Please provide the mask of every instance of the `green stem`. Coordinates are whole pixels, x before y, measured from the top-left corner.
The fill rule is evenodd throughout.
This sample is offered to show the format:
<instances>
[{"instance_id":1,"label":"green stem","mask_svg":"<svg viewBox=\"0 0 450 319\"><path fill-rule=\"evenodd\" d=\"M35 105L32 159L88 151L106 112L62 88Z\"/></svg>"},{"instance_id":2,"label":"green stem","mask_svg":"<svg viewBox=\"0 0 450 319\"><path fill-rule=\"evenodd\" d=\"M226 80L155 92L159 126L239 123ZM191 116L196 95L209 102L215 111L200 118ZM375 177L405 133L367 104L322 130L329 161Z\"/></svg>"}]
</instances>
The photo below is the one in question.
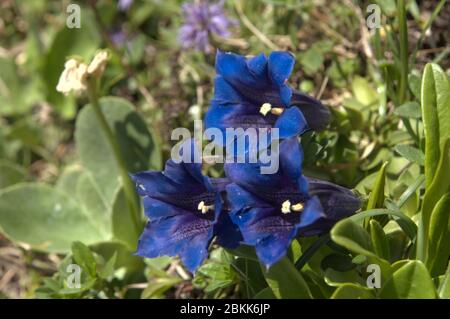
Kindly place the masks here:
<instances>
[{"instance_id":1,"label":"green stem","mask_svg":"<svg viewBox=\"0 0 450 319\"><path fill-rule=\"evenodd\" d=\"M397 10L398 12L398 19L400 35L400 58L401 62L400 69L399 98L399 105L405 102L407 91L408 69L408 37L407 32L406 13L406 9L405 0L398 0Z\"/></svg>"},{"instance_id":2,"label":"green stem","mask_svg":"<svg viewBox=\"0 0 450 319\"><path fill-rule=\"evenodd\" d=\"M91 79L89 83L88 90L90 102L94 110L97 119L105 135L112 150L118 166L123 185L125 196L127 200L127 205L135 227L136 233L139 234L142 227L140 209L135 192L134 186L128 174L128 171L126 167L125 162L122 157L119 145L102 111L98 101L97 87L98 83L95 79Z\"/></svg>"}]
</instances>

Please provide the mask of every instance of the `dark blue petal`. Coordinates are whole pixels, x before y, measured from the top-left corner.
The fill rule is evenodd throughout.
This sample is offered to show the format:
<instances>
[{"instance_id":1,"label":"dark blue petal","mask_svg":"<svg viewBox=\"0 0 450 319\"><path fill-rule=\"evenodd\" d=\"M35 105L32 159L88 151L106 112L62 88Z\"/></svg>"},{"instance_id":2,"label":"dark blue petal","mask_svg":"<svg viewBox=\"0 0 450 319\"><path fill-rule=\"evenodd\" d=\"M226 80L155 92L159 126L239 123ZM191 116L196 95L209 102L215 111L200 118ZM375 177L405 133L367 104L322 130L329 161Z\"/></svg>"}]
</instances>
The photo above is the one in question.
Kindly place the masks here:
<instances>
[{"instance_id":1,"label":"dark blue petal","mask_svg":"<svg viewBox=\"0 0 450 319\"><path fill-rule=\"evenodd\" d=\"M295 230L294 227L291 231L279 232L273 233L273 234L262 239L255 247L258 257L263 264L268 268L277 262L286 255L287 250L295 236Z\"/></svg>"},{"instance_id":2,"label":"dark blue petal","mask_svg":"<svg viewBox=\"0 0 450 319\"><path fill-rule=\"evenodd\" d=\"M229 212L222 211L220 215L217 223L214 227L214 232L217 237L217 243L221 246L229 249L233 249L237 248L242 240L243 240L242 235L237 225L232 222Z\"/></svg>"},{"instance_id":3,"label":"dark blue petal","mask_svg":"<svg viewBox=\"0 0 450 319\"><path fill-rule=\"evenodd\" d=\"M327 218L335 222L353 214L361 207L361 201L352 191L346 188L329 182L311 178L308 178L309 184L309 191L312 196L318 196Z\"/></svg>"},{"instance_id":4,"label":"dark blue petal","mask_svg":"<svg viewBox=\"0 0 450 319\"><path fill-rule=\"evenodd\" d=\"M263 87L261 81L250 72L247 66L247 61L245 57L236 54L230 53L224 53L218 50L216 57L216 72L220 75L233 86L236 87L243 85L256 88Z\"/></svg>"},{"instance_id":5,"label":"dark blue petal","mask_svg":"<svg viewBox=\"0 0 450 319\"><path fill-rule=\"evenodd\" d=\"M280 162L281 168L286 175L291 177L294 180L298 180L302 175L302 164L304 156L303 155L303 151L296 136L283 140L280 144Z\"/></svg>"},{"instance_id":6,"label":"dark blue petal","mask_svg":"<svg viewBox=\"0 0 450 319\"><path fill-rule=\"evenodd\" d=\"M271 208L256 208L244 209L236 211L232 211L232 219L235 224L239 226L245 243L249 245L255 246L257 254L260 260L268 267L275 263L285 255L286 251L296 234L295 224L299 222L299 214L294 214L282 215L278 209Z\"/></svg>"},{"instance_id":7,"label":"dark blue petal","mask_svg":"<svg viewBox=\"0 0 450 319\"><path fill-rule=\"evenodd\" d=\"M292 72L295 62L293 55L288 52L276 51L277 52L272 52L269 56L268 60L268 64L269 74L272 80L276 85L280 87L285 84L287 80Z\"/></svg>"},{"instance_id":8,"label":"dark blue petal","mask_svg":"<svg viewBox=\"0 0 450 319\"><path fill-rule=\"evenodd\" d=\"M271 207L270 205L256 195L247 191L233 182L226 187L227 197L230 203L233 210L239 210L244 208L253 207Z\"/></svg>"},{"instance_id":9,"label":"dark blue petal","mask_svg":"<svg viewBox=\"0 0 450 319\"><path fill-rule=\"evenodd\" d=\"M179 184L186 185L186 186L197 183L205 185L205 188L211 190L211 185L208 178L202 175L201 169L202 165L202 157L201 150L197 146L195 140L191 138L183 142L178 154L182 160L181 162L175 162L171 159L167 161L165 166L164 175Z\"/></svg>"},{"instance_id":10,"label":"dark blue petal","mask_svg":"<svg viewBox=\"0 0 450 319\"><path fill-rule=\"evenodd\" d=\"M189 240L185 247L183 251L179 254L182 261L185 266L190 272L194 273L207 257L208 255L208 247L210 242L213 235L213 231L211 230L207 233L203 233L193 237Z\"/></svg>"},{"instance_id":11,"label":"dark blue petal","mask_svg":"<svg viewBox=\"0 0 450 319\"><path fill-rule=\"evenodd\" d=\"M266 56L262 53L247 61L247 65L250 71L257 77L264 77L267 71L267 63L268 61Z\"/></svg>"},{"instance_id":12,"label":"dark blue petal","mask_svg":"<svg viewBox=\"0 0 450 319\"><path fill-rule=\"evenodd\" d=\"M275 124L275 128L279 128L279 138L283 139L299 135L303 133L308 129L306 121L303 116L299 109L295 107L291 107L285 109L278 119Z\"/></svg>"},{"instance_id":13,"label":"dark blue petal","mask_svg":"<svg viewBox=\"0 0 450 319\"><path fill-rule=\"evenodd\" d=\"M237 104L242 102L245 100L243 96L230 85L230 83L225 80L222 76L218 75L215 79L214 84L214 101L220 104Z\"/></svg>"},{"instance_id":14,"label":"dark blue petal","mask_svg":"<svg viewBox=\"0 0 450 319\"><path fill-rule=\"evenodd\" d=\"M155 217L159 217L148 222L138 244L137 255L144 257L152 258L165 255L172 256L179 255L186 266L190 271L194 271L202 262L207 257L207 249L213 235L213 228L214 222L206 219L201 218L189 212L183 211L165 204L158 205L154 202L151 208ZM165 212L168 216L163 216ZM177 213L174 213L174 208Z\"/></svg>"},{"instance_id":15,"label":"dark blue petal","mask_svg":"<svg viewBox=\"0 0 450 319\"><path fill-rule=\"evenodd\" d=\"M287 85L282 85L279 89L279 93L281 101L283 105L283 106L288 107L290 104L291 99L292 95L292 89Z\"/></svg>"},{"instance_id":16,"label":"dark blue petal","mask_svg":"<svg viewBox=\"0 0 450 319\"><path fill-rule=\"evenodd\" d=\"M298 230L299 235L304 236L309 236L324 232L324 231L328 229L323 229L323 223L326 223L327 217L324 212L321 204L318 197L314 196L307 201L304 209L301 213L300 222L295 226Z\"/></svg>"}]
</instances>

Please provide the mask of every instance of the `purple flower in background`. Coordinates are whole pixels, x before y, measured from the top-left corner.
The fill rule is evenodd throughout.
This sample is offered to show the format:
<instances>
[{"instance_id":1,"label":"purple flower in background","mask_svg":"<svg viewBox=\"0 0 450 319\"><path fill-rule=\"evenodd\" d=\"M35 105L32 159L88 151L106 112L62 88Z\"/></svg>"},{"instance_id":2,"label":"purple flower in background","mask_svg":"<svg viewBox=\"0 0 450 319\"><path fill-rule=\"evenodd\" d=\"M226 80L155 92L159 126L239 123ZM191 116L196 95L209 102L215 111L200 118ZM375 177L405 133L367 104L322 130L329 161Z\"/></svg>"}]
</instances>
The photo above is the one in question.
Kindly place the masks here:
<instances>
[{"instance_id":1,"label":"purple flower in background","mask_svg":"<svg viewBox=\"0 0 450 319\"><path fill-rule=\"evenodd\" d=\"M182 8L184 19L184 23L180 29L178 40L182 47L196 49L205 52L210 52L209 37L210 34L214 34L223 37L229 37L230 35L229 28L235 23L227 17L223 8L224 2L223 0L215 3L210 3L206 0L196 0L193 2L184 4Z\"/></svg>"},{"instance_id":2,"label":"purple flower in background","mask_svg":"<svg viewBox=\"0 0 450 319\"><path fill-rule=\"evenodd\" d=\"M126 11L130 8L133 3L134 0L119 0L117 5L119 10L122 11Z\"/></svg>"}]
</instances>

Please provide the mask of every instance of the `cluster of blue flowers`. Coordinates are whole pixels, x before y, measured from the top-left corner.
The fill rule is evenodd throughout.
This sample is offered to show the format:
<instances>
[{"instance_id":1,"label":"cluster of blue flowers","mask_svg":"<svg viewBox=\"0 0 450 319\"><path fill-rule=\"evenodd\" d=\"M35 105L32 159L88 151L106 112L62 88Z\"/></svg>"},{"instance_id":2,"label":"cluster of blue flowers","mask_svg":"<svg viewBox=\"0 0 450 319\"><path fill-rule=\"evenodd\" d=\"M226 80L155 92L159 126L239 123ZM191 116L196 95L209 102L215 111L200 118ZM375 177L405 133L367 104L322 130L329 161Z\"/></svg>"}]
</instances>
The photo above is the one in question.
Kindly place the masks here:
<instances>
[{"instance_id":1,"label":"cluster of blue flowers","mask_svg":"<svg viewBox=\"0 0 450 319\"><path fill-rule=\"evenodd\" d=\"M163 255L178 256L190 271L195 271L207 257L209 245L215 237L218 245L232 249L242 244L255 247L259 260L268 268L284 256L293 239L298 236L311 236L326 232L339 220L354 213L360 206L360 201L350 190L328 182L306 177L302 174L303 151L297 137L307 130L321 130L327 125L330 115L328 110L317 100L293 89L287 83L295 62L294 58L289 52L272 52L267 58L263 53L250 59L231 53L217 52L216 64L215 94L205 118L206 127L215 127L224 130L231 127L279 129L279 170L274 174L261 174L262 163L224 163L225 178L210 178L202 174L201 165L193 160L200 151L192 139L185 142L190 149L191 160L178 163L168 159L163 172L149 171L132 175L137 190L143 201L145 212L149 219L138 245L137 255L151 258Z\"/></svg>"},{"instance_id":2,"label":"cluster of blue flowers","mask_svg":"<svg viewBox=\"0 0 450 319\"><path fill-rule=\"evenodd\" d=\"M184 3L182 7L184 22L179 31L178 40L182 47L186 49L195 49L207 53L211 51L211 47L209 42L211 34L225 39L230 36L230 27L234 26L235 22L231 19L228 18L224 10L224 0L216 2L211 2L207 0L195 0L195 1Z\"/></svg>"}]
</instances>

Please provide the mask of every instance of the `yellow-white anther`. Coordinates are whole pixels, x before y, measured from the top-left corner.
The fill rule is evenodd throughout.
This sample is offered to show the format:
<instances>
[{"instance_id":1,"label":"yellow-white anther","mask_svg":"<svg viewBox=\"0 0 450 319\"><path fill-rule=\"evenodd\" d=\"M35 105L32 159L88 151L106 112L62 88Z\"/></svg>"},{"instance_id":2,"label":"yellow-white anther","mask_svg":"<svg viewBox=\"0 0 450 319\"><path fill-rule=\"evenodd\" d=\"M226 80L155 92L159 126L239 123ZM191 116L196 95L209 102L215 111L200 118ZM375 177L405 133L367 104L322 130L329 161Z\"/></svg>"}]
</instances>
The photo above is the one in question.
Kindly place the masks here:
<instances>
[{"instance_id":1,"label":"yellow-white anther","mask_svg":"<svg viewBox=\"0 0 450 319\"><path fill-rule=\"evenodd\" d=\"M206 214L209 211L214 209L214 205L205 205L205 203L206 202L202 201L198 204L198 210L201 211L202 214Z\"/></svg>"},{"instance_id":2,"label":"yellow-white anther","mask_svg":"<svg viewBox=\"0 0 450 319\"><path fill-rule=\"evenodd\" d=\"M283 113L284 109L285 108L281 108L277 107L276 108L272 108L270 111L272 114L277 115L281 115Z\"/></svg>"},{"instance_id":3,"label":"yellow-white anther","mask_svg":"<svg viewBox=\"0 0 450 319\"><path fill-rule=\"evenodd\" d=\"M298 204L291 205L292 212L293 211L298 212L303 210L304 209L304 205L301 203L296 203Z\"/></svg>"},{"instance_id":4,"label":"yellow-white anther","mask_svg":"<svg viewBox=\"0 0 450 319\"><path fill-rule=\"evenodd\" d=\"M259 112L264 116L265 116L271 111L272 107L270 103L265 103L261 105Z\"/></svg>"},{"instance_id":5,"label":"yellow-white anther","mask_svg":"<svg viewBox=\"0 0 450 319\"><path fill-rule=\"evenodd\" d=\"M289 200L287 200L282 203L282 205L281 210L283 214L286 214L291 213L291 204Z\"/></svg>"}]
</instances>

